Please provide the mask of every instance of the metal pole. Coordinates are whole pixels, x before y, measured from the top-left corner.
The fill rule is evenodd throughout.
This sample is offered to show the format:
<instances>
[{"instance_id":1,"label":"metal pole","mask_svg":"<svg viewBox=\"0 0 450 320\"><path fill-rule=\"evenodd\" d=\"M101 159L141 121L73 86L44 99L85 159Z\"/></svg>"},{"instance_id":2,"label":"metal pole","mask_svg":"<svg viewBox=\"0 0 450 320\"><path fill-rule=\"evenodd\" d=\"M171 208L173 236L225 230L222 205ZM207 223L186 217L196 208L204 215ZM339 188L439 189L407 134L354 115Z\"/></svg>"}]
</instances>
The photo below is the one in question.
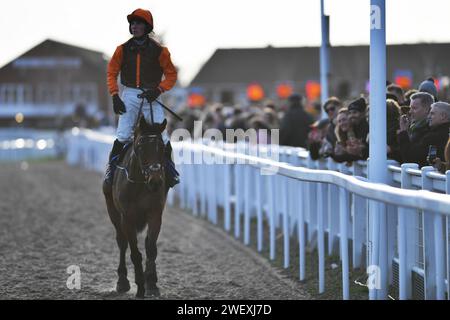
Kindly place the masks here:
<instances>
[{"instance_id":1,"label":"metal pole","mask_svg":"<svg viewBox=\"0 0 450 320\"><path fill-rule=\"evenodd\" d=\"M329 54L328 49L330 45L329 38L329 16L324 15L324 0L321 0L321 32L322 36L320 52L320 73L321 95L321 104L323 105L326 100L327 100L329 96L328 89L329 62ZM321 114L321 118L324 119L328 116L322 108Z\"/></svg>"},{"instance_id":2,"label":"metal pole","mask_svg":"<svg viewBox=\"0 0 450 320\"><path fill-rule=\"evenodd\" d=\"M386 55L385 0L371 0L370 33L370 113L369 117L370 121L370 130L369 134L370 138L370 160L368 166L369 180L373 182L382 183L387 183L387 161L386 146L387 142L386 133ZM379 204L371 201L369 208L372 224L373 222L372 244L374 249L372 252L372 263L378 264L380 275L388 271L383 262L387 261L384 256L388 253L384 251L386 238L381 236L387 233L380 229L387 227L380 222L385 220L380 217L385 214L383 207ZM386 283L381 283L381 287L371 292L370 299L386 299Z\"/></svg>"}]
</instances>

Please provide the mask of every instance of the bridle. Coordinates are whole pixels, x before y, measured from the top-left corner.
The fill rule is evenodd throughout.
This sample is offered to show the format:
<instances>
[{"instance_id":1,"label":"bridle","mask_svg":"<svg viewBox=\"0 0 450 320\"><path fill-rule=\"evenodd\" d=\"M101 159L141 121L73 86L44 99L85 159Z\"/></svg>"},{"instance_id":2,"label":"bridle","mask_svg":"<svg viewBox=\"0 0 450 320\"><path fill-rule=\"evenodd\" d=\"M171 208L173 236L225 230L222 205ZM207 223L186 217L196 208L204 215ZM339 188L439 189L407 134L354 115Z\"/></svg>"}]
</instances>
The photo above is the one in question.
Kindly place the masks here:
<instances>
[{"instance_id":1,"label":"bridle","mask_svg":"<svg viewBox=\"0 0 450 320\"><path fill-rule=\"evenodd\" d=\"M144 164L141 160L136 151L136 148L138 148L142 145L156 141L156 148L155 152L158 153L161 146L163 148L162 152L164 152L164 143L162 139L161 134L143 134L145 135L140 135L135 143L133 143L132 152L131 156L137 158L138 162L141 169L141 173L146 177L153 173L160 171L162 167L161 163Z\"/></svg>"},{"instance_id":2,"label":"bridle","mask_svg":"<svg viewBox=\"0 0 450 320\"><path fill-rule=\"evenodd\" d=\"M116 167L121 170L124 170L127 178L127 181L133 184L142 184L149 185L146 179L149 175L153 173L161 170L163 166L161 163L154 163L146 165L142 165L141 159L136 151L136 148L143 144L148 142L140 142L145 139L153 140L157 140L161 139L161 145L164 149L164 144L160 134L146 134L140 136L136 142L132 146L131 156L138 160L137 161L144 179L142 180L136 180L130 177L129 169L126 165L125 167L117 165ZM155 151L158 152L158 147Z\"/></svg>"}]
</instances>

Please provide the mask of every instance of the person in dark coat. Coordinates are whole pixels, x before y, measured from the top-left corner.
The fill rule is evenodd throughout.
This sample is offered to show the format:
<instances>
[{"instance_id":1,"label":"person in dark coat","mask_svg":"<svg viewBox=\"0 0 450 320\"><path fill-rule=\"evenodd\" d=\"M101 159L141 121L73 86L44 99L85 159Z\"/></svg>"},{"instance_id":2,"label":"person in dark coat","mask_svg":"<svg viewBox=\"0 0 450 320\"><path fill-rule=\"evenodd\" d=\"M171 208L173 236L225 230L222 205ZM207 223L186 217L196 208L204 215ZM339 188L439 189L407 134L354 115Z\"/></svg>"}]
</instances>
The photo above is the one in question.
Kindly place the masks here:
<instances>
[{"instance_id":1,"label":"person in dark coat","mask_svg":"<svg viewBox=\"0 0 450 320\"><path fill-rule=\"evenodd\" d=\"M407 114L400 117L398 139L400 150L401 159L402 163L420 163L422 166L426 164L424 157L418 154L416 146L420 145L428 131L430 130L427 118L432 104L434 103L434 98L429 94L422 91L411 96L410 113L408 118Z\"/></svg>"},{"instance_id":2,"label":"person in dark coat","mask_svg":"<svg viewBox=\"0 0 450 320\"><path fill-rule=\"evenodd\" d=\"M311 126L311 130L308 136L308 150L310 151L310 155L311 159L316 160L322 157L328 156L323 152L323 141L325 138L330 123L329 119L321 119L323 120L318 120L313 124Z\"/></svg>"},{"instance_id":3,"label":"person in dark coat","mask_svg":"<svg viewBox=\"0 0 450 320\"><path fill-rule=\"evenodd\" d=\"M285 114L281 122L280 129L280 145L290 146L297 147L301 147L305 148L308 134L310 130L310 125L314 122L311 116L305 112L302 102L302 96L297 94L293 94L289 99L289 109Z\"/></svg>"},{"instance_id":4,"label":"person in dark coat","mask_svg":"<svg viewBox=\"0 0 450 320\"><path fill-rule=\"evenodd\" d=\"M349 118L354 134L354 139L350 139L347 144L347 152L352 155L357 157L359 161L360 160L367 160L369 153L369 146L367 140L368 135L369 131L369 125L366 119L366 112L367 106L366 102L364 98L359 98L349 104L348 109Z\"/></svg>"},{"instance_id":5,"label":"person in dark coat","mask_svg":"<svg viewBox=\"0 0 450 320\"><path fill-rule=\"evenodd\" d=\"M448 140L450 123L450 104L443 102L439 102L432 104L429 116L430 129L417 143L413 144L406 139L405 135L402 135L403 138L400 142L400 148L408 150L409 162L418 163L420 167L427 165L433 164L433 162L429 163L428 158L430 146L434 146L437 151L437 158L443 159L445 158L444 154L445 146Z\"/></svg>"},{"instance_id":6,"label":"person in dark coat","mask_svg":"<svg viewBox=\"0 0 450 320\"><path fill-rule=\"evenodd\" d=\"M398 161L396 162L401 162L401 156L397 136L397 132L399 128L400 108L399 104L395 100L388 99L386 102L387 111L386 109L387 123L387 147L388 145L387 155L388 159L392 159Z\"/></svg>"},{"instance_id":7,"label":"person in dark coat","mask_svg":"<svg viewBox=\"0 0 450 320\"><path fill-rule=\"evenodd\" d=\"M449 138L446 145L444 150L444 154L445 158L443 159L437 157L434 161L432 160L429 162L433 164L433 166L441 173L445 175L446 171L450 170L450 136Z\"/></svg>"}]
</instances>

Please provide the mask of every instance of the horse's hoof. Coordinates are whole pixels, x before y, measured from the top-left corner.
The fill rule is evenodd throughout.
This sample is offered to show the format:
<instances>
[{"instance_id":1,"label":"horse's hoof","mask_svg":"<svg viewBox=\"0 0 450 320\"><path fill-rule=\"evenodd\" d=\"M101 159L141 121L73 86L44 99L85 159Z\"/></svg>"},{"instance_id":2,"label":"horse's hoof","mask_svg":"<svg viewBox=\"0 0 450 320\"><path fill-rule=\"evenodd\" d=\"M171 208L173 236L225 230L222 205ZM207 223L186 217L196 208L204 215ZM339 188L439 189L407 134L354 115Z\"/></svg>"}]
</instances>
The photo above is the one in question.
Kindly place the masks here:
<instances>
[{"instance_id":1,"label":"horse's hoof","mask_svg":"<svg viewBox=\"0 0 450 320\"><path fill-rule=\"evenodd\" d=\"M159 288L155 288L151 289L147 289L145 292L145 297L159 297L160 295L160 293Z\"/></svg>"},{"instance_id":2,"label":"horse's hoof","mask_svg":"<svg viewBox=\"0 0 450 320\"><path fill-rule=\"evenodd\" d=\"M136 295L136 298L144 298L145 296L145 292L144 288L140 288L138 287Z\"/></svg>"},{"instance_id":3,"label":"horse's hoof","mask_svg":"<svg viewBox=\"0 0 450 320\"><path fill-rule=\"evenodd\" d=\"M145 297L158 297L160 296L160 292L159 288L155 285L154 286L148 287L146 287L145 292Z\"/></svg>"},{"instance_id":4,"label":"horse's hoof","mask_svg":"<svg viewBox=\"0 0 450 320\"><path fill-rule=\"evenodd\" d=\"M130 289L130 284L128 280L124 280L122 281L118 281L116 287L116 291L119 293L124 293L129 291Z\"/></svg>"}]
</instances>

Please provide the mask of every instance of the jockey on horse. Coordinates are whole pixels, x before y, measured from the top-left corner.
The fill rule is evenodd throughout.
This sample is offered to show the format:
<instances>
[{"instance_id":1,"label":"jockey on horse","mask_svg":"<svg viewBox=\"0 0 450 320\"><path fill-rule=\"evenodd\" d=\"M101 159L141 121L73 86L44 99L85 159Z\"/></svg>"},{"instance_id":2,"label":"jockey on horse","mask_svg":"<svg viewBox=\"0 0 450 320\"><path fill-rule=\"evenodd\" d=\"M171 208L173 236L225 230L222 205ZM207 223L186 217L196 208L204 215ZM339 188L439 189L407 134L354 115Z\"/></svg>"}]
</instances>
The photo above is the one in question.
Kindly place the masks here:
<instances>
[{"instance_id":1,"label":"jockey on horse","mask_svg":"<svg viewBox=\"0 0 450 320\"><path fill-rule=\"evenodd\" d=\"M109 91L112 96L114 112L120 115L117 130L117 136L110 154L109 160L104 179L104 184L111 187L117 162L125 145L133 140L134 126L141 111L147 122L163 123L165 117L162 105L151 105L162 93L171 89L177 81L177 72L171 60L169 50L148 36L153 30L153 17L149 10L137 9L127 16L129 24L129 31L134 37L117 47L107 69L107 82ZM179 183L179 176L172 160L172 150L167 132L165 130L162 135L165 145L165 171L167 187L173 187ZM121 84L125 87L120 98L119 93L117 79L120 72ZM164 74L164 80L161 79Z\"/></svg>"}]
</instances>

